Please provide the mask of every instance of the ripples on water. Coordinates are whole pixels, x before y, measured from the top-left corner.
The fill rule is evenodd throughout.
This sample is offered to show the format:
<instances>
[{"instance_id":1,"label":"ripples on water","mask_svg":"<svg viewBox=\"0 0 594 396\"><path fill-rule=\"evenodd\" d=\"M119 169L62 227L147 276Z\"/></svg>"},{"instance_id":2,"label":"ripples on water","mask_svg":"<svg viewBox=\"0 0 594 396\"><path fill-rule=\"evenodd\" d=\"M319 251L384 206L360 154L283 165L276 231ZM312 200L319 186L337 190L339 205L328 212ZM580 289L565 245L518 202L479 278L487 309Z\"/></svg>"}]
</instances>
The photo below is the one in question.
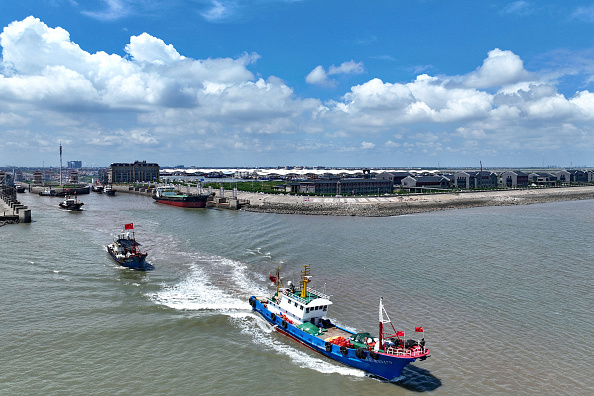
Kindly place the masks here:
<instances>
[{"instance_id":1,"label":"ripples on water","mask_svg":"<svg viewBox=\"0 0 594 396\"><path fill-rule=\"evenodd\" d=\"M0 394L270 394L280 383L285 394L405 394L424 391L442 394L589 394L592 389L593 318L591 230L594 220L594 200L518 207L479 208L386 218L319 217L274 215L214 210L188 210L156 204L147 198L124 194L114 197L92 194L83 198L86 211L75 214L57 210L58 200L25 194L21 200L33 210L34 224L0 227L0 254L3 272L0 283L3 308L0 312L0 359L5 367L0 373ZM267 323L252 313L246 299L252 294L268 294L272 289L267 278L279 265L286 280L297 280L302 264L311 264L315 287L333 296L331 315L337 323L354 330L377 333L377 303L381 295L396 327L407 331L407 338L416 337L414 326L424 326L432 358L408 366L400 384L388 384L327 359L271 330ZM125 223L130 221L156 269L144 274L115 266L104 247Z\"/></svg>"}]
</instances>

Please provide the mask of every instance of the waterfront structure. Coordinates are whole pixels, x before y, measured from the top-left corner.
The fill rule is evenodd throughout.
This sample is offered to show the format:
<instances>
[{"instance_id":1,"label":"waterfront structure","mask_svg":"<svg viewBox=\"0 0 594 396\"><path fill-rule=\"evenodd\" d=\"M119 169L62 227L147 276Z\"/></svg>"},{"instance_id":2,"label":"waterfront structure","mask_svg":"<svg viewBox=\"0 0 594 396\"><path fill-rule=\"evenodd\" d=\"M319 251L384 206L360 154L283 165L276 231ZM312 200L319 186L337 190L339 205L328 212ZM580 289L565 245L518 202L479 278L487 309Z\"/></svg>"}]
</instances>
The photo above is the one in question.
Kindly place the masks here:
<instances>
[{"instance_id":1,"label":"waterfront structure","mask_svg":"<svg viewBox=\"0 0 594 396\"><path fill-rule=\"evenodd\" d=\"M448 177L444 176L419 176L415 177L411 176L406 176L401 182L402 187L407 188L413 188L418 187L438 189L446 189L450 187L451 181Z\"/></svg>"},{"instance_id":2,"label":"waterfront structure","mask_svg":"<svg viewBox=\"0 0 594 396\"><path fill-rule=\"evenodd\" d=\"M555 185L557 182L557 177L554 175L550 173L544 172L533 172L528 175L530 181L535 184L538 185Z\"/></svg>"},{"instance_id":3,"label":"waterfront structure","mask_svg":"<svg viewBox=\"0 0 594 396\"><path fill-rule=\"evenodd\" d=\"M411 172L405 171L396 171L392 172L382 172L376 175L376 179L384 179L391 180L395 186L396 185L401 184L402 180L410 176L410 177L414 177L414 176Z\"/></svg>"},{"instance_id":4,"label":"waterfront structure","mask_svg":"<svg viewBox=\"0 0 594 396\"><path fill-rule=\"evenodd\" d=\"M159 174L160 168L158 164L154 163L148 163L145 161L136 161L133 163L112 163L109 168L108 175L108 181L110 184L124 182L122 183L135 182L159 182Z\"/></svg>"},{"instance_id":5,"label":"waterfront structure","mask_svg":"<svg viewBox=\"0 0 594 396\"><path fill-rule=\"evenodd\" d=\"M72 184L78 184L79 182L79 173L76 171L71 171L69 177L69 183Z\"/></svg>"},{"instance_id":6,"label":"waterfront structure","mask_svg":"<svg viewBox=\"0 0 594 396\"><path fill-rule=\"evenodd\" d=\"M44 181L43 173L40 171L35 171L33 174L33 184L34 186L38 186L43 185Z\"/></svg>"},{"instance_id":7,"label":"waterfront structure","mask_svg":"<svg viewBox=\"0 0 594 396\"><path fill-rule=\"evenodd\" d=\"M487 171L470 171L466 172L462 171L454 174L454 185L458 188L470 188L477 189L494 188L498 186L498 176L495 172Z\"/></svg>"},{"instance_id":8,"label":"waterfront structure","mask_svg":"<svg viewBox=\"0 0 594 396\"><path fill-rule=\"evenodd\" d=\"M511 188L524 187L528 186L530 182L530 176L524 172L520 171L504 171L499 176L499 186Z\"/></svg>"},{"instance_id":9,"label":"waterfront structure","mask_svg":"<svg viewBox=\"0 0 594 396\"><path fill-rule=\"evenodd\" d=\"M323 179L307 181L303 181L292 185L297 193L312 193L318 195L353 195L392 194L394 185L392 181L385 179L344 178L329 178Z\"/></svg>"}]
</instances>

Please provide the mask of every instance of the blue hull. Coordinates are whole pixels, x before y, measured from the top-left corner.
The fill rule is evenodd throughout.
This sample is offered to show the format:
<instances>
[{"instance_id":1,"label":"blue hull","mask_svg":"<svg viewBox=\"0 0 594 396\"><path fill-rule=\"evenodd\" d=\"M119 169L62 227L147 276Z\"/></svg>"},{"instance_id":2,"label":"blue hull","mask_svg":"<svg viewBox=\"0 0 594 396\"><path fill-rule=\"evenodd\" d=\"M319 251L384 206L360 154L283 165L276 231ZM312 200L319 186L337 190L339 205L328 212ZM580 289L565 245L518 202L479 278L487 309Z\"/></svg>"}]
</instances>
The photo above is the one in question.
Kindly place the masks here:
<instances>
[{"instance_id":1,"label":"blue hull","mask_svg":"<svg viewBox=\"0 0 594 396\"><path fill-rule=\"evenodd\" d=\"M118 260L114 254L108 248L108 251L113 259L120 265L134 270L147 271L153 270L154 266L149 263L145 261L145 256L140 257L133 257L123 260Z\"/></svg>"},{"instance_id":2,"label":"blue hull","mask_svg":"<svg viewBox=\"0 0 594 396\"><path fill-rule=\"evenodd\" d=\"M312 335L283 320L277 316L273 319L269 310L259 301L254 296L249 299L254 300L253 310L257 312L265 319L274 326L276 330L319 353L346 365L359 369L386 380L392 381L398 379L401 375L402 369L408 364L415 361L416 358L405 357L390 355L379 353L377 360L370 356L367 350L364 354L364 359L357 357L354 348L347 349L347 354L343 356L338 345L331 344L331 351L326 351L326 342L322 339ZM350 331L340 328L340 329L352 334Z\"/></svg>"}]
</instances>

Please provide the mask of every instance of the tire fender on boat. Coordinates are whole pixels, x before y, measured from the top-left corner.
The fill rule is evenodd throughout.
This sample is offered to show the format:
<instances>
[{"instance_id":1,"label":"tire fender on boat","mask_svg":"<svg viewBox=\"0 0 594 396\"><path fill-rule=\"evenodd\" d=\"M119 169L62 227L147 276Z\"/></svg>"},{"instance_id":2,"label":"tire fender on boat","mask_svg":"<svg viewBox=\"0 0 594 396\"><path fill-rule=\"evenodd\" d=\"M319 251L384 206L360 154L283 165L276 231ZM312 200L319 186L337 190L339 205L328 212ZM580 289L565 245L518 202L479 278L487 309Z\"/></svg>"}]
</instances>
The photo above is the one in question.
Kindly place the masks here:
<instances>
[{"instance_id":1,"label":"tire fender on boat","mask_svg":"<svg viewBox=\"0 0 594 396\"><path fill-rule=\"evenodd\" d=\"M255 299L252 295L252 297L250 297L249 302L249 304L253 307L255 307L256 303L255 305Z\"/></svg>"},{"instance_id":2,"label":"tire fender on boat","mask_svg":"<svg viewBox=\"0 0 594 396\"><path fill-rule=\"evenodd\" d=\"M348 353L348 349L344 345L340 347L340 351L343 356L346 356Z\"/></svg>"},{"instance_id":3,"label":"tire fender on boat","mask_svg":"<svg viewBox=\"0 0 594 396\"><path fill-rule=\"evenodd\" d=\"M371 351L369 352L369 356L371 356L374 360L378 360L379 358L379 354L373 351Z\"/></svg>"},{"instance_id":4,"label":"tire fender on boat","mask_svg":"<svg viewBox=\"0 0 594 396\"><path fill-rule=\"evenodd\" d=\"M325 344L325 348L326 352L331 352L332 350L332 344L330 342L326 342Z\"/></svg>"},{"instance_id":5,"label":"tire fender on boat","mask_svg":"<svg viewBox=\"0 0 594 396\"><path fill-rule=\"evenodd\" d=\"M271 313L271 320L274 322L276 318L276 315L273 313Z\"/></svg>"},{"instance_id":6,"label":"tire fender on boat","mask_svg":"<svg viewBox=\"0 0 594 396\"><path fill-rule=\"evenodd\" d=\"M355 354L357 358L364 360L366 357L365 350L367 350L363 347L359 347L361 348L357 348Z\"/></svg>"},{"instance_id":7,"label":"tire fender on boat","mask_svg":"<svg viewBox=\"0 0 594 396\"><path fill-rule=\"evenodd\" d=\"M287 324L286 320L283 319L281 323L282 327L285 329L287 328Z\"/></svg>"}]
</instances>

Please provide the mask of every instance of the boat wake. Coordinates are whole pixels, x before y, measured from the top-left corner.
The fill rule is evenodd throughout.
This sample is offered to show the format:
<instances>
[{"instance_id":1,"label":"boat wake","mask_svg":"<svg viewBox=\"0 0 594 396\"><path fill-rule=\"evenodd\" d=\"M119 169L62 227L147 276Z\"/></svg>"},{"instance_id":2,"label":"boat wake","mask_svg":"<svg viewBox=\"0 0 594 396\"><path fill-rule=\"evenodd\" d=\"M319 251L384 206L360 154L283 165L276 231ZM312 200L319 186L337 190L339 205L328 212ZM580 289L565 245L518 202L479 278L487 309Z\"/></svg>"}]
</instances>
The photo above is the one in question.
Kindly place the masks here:
<instances>
[{"instance_id":1,"label":"boat wake","mask_svg":"<svg viewBox=\"0 0 594 396\"><path fill-rule=\"evenodd\" d=\"M246 300L232 295L213 284L203 269L193 264L189 276L176 285L170 286L165 285L161 291L149 296L154 302L174 309L183 310L218 310L223 311L243 309L250 309L249 305Z\"/></svg>"},{"instance_id":2,"label":"boat wake","mask_svg":"<svg viewBox=\"0 0 594 396\"><path fill-rule=\"evenodd\" d=\"M360 378L367 376L363 371L350 368L312 356L300 346L294 345L289 341L283 340L277 340L272 327L266 322L251 312L251 307L248 302L248 297L253 294L260 295L269 294L268 290L263 286L267 281L264 276L252 273L244 263L237 261L215 256L197 256L189 267L190 272L185 278L175 285L163 285L161 290L154 294L147 296L156 303L177 310L214 311L228 316L232 325L251 338L254 343L286 356L299 367L312 369L321 373L332 373Z\"/></svg>"},{"instance_id":3,"label":"boat wake","mask_svg":"<svg viewBox=\"0 0 594 396\"><path fill-rule=\"evenodd\" d=\"M302 350L303 347L292 345L292 342L283 340L278 341L274 335L274 329L266 322L250 311L249 313L229 313L231 323L240 329L242 333L249 335L255 344L265 347L277 353L288 357L294 363L302 368L306 368L317 371L324 374L337 374L361 378L366 377L366 374L362 370L353 369L315 357ZM280 335L278 337L285 337Z\"/></svg>"}]
</instances>

